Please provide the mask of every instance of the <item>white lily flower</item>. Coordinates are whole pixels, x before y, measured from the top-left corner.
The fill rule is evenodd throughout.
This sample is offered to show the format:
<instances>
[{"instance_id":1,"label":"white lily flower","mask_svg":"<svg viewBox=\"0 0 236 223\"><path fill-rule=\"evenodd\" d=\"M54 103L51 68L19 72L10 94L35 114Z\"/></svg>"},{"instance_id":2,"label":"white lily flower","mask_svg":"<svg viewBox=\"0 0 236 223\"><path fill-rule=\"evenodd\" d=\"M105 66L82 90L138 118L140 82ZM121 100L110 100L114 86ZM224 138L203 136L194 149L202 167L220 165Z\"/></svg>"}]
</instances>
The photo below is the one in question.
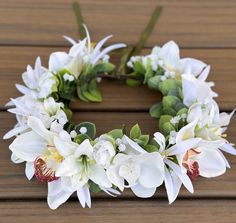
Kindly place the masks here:
<instances>
[{"instance_id":1,"label":"white lily flower","mask_svg":"<svg viewBox=\"0 0 236 223\"><path fill-rule=\"evenodd\" d=\"M190 149L194 146L198 144L201 140L200 138L192 138L187 134L186 133L191 130L192 126L187 126L186 129L185 136L174 145L168 148L166 148L166 143L165 138L162 134L158 132L154 134L154 139L159 145L159 152L163 158L163 160L165 164L165 174L164 179L165 185L167 192L169 203L172 203L176 198L179 192L181 185L183 184L190 193L193 193L193 187L191 181L182 167L182 163L179 163L179 165L172 161L170 157L173 156L184 153ZM179 138L178 134L177 137Z\"/></svg>"},{"instance_id":2,"label":"white lily flower","mask_svg":"<svg viewBox=\"0 0 236 223\"><path fill-rule=\"evenodd\" d=\"M107 169L107 175L110 181L115 185L122 191L126 187L130 187L133 192L134 192L136 196L144 198L151 197L155 192L157 187L158 187L163 183L164 175L164 165L163 160L159 153L156 152L152 153L148 153L144 150L136 143L134 142L125 135L125 139L129 147L129 152L131 149L136 152L141 151L135 155L123 154L120 153L116 155L111 166ZM129 184L125 186L125 179Z\"/></svg>"},{"instance_id":3,"label":"white lily flower","mask_svg":"<svg viewBox=\"0 0 236 223\"><path fill-rule=\"evenodd\" d=\"M5 134L3 138L6 139L10 138L16 135L26 131L29 130L29 126L27 124L28 119L31 115L32 116L39 118L43 123L46 128L50 128L53 122L57 120L64 119L67 121L67 119L66 115L62 109L64 104L55 102L55 100L51 97L48 98L41 102L30 97L26 95L25 96L15 99L11 99L12 102L15 106L15 108L8 109L8 112L15 114L18 122L14 128Z\"/></svg>"},{"instance_id":4,"label":"white lily flower","mask_svg":"<svg viewBox=\"0 0 236 223\"><path fill-rule=\"evenodd\" d=\"M77 194L82 206L85 206L83 195L87 194L87 189L86 189L88 181L91 180L99 186L106 188L109 188L113 185L108 181L105 170L101 165L97 164L93 156L93 148L89 141L90 140L85 140L79 145L75 143L71 142L64 142L57 138L55 142L56 147L59 151L65 158L58 168L56 172L56 177L66 177L70 179L71 185L74 191L77 191ZM90 207L89 202L85 202L89 205Z\"/></svg>"},{"instance_id":5,"label":"white lily flower","mask_svg":"<svg viewBox=\"0 0 236 223\"><path fill-rule=\"evenodd\" d=\"M18 84L16 86L19 91L25 95L29 95L34 98L37 99L45 98L51 94L55 89L56 85L56 80L54 79L54 75L45 68L41 66L41 61L39 57L36 60L34 70L31 66L27 65L27 71L22 74L22 78L26 86L26 87L22 85Z\"/></svg>"},{"instance_id":6,"label":"white lily flower","mask_svg":"<svg viewBox=\"0 0 236 223\"><path fill-rule=\"evenodd\" d=\"M108 62L109 57L108 54L112 51L121 48L126 47L126 45L121 43L109 46L102 50L101 49L107 40L113 36L108 36L101 40L96 45L91 42L89 33L86 26L84 26L87 36L86 38L77 42L71 38L66 36L65 38L73 45L69 51L69 53L63 52L55 52L50 55L49 62L49 70L53 72L57 72L62 69L66 69L73 75L78 78L83 68L86 64L90 64L94 65L101 62L103 63L104 61Z\"/></svg>"}]
</instances>

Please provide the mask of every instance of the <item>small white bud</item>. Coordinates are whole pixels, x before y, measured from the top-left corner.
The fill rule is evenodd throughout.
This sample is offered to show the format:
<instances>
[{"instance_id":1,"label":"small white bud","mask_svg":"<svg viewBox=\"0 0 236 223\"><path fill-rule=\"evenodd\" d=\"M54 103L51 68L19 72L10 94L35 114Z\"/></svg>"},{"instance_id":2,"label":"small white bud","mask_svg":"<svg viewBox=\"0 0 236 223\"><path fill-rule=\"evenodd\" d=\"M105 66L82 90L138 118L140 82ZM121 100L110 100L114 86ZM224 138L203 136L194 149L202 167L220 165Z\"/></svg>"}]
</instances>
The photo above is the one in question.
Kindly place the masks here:
<instances>
[{"instance_id":1,"label":"small white bud","mask_svg":"<svg viewBox=\"0 0 236 223\"><path fill-rule=\"evenodd\" d=\"M165 76L161 76L160 80L163 81L165 81L167 78Z\"/></svg>"},{"instance_id":2,"label":"small white bud","mask_svg":"<svg viewBox=\"0 0 236 223\"><path fill-rule=\"evenodd\" d=\"M87 132L87 128L85 127L81 127L79 131L80 131L81 134L86 134Z\"/></svg>"},{"instance_id":3,"label":"small white bud","mask_svg":"<svg viewBox=\"0 0 236 223\"><path fill-rule=\"evenodd\" d=\"M123 141L119 138L116 139L116 144L119 146L122 142Z\"/></svg>"},{"instance_id":4,"label":"small white bud","mask_svg":"<svg viewBox=\"0 0 236 223\"><path fill-rule=\"evenodd\" d=\"M73 129L70 133L71 138L75 138L77 135L76 131L74 130Z\"/></svg>"},{"instance_id":5,"label":"small white bud","mask_svg":"<svg viewBox=\"0 0 236 223\"><path fill-rule=\"evenodd\" d=\"M68 79L70 82L74 81L74 76L70 75L69 75Z\"/></svg>"},{"instance_id":6,"label":"small white bud","mask_svg":"<svg viewBox=\"0 0 236 223\"><path fill-rule=\"evenodd\" d=\"M124 152L126 150L126 146L124 144L120 144L119 147L118 147L120 152Z\"/></svg>"},{"instance_id":7,"label":"small white bud","mask_svg":"<svg viewBox=\"0 0 236 223\"><path fill-rule=\"evenodd\" d=\"M62 118L58 118L60 119L58 120L61 125L65 125L67 122L67 120L65 118L61 117Z\"/></svg>"}]
</instances>

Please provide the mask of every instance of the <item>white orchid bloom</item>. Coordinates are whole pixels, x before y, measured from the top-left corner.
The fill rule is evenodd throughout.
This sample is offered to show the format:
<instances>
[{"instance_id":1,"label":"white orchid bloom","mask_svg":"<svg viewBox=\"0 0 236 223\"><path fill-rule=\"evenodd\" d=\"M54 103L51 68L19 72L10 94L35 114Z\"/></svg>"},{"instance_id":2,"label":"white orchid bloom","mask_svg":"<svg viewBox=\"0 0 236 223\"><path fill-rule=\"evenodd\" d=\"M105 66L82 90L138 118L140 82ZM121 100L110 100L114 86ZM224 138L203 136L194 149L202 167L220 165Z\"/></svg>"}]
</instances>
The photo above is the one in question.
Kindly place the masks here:
<instances>
[{"instance_id":1,"label":"white orchid bloom","mask_svg":"<svg viewBox=\"0 0 236 223\"><path fill-rule=\"evenodd\" d=\"M25 96L15 99L11 99L12 103L14 104L15 108L8 109L9 112L15 114L18 122L14 128L5 134L3 138L6 139L10 138L29 129L29 127L27 123L29 117L32 116L39 118L43 123L46 128L50 128L53 122L58 120L62 121L63 118L63 123L67 122L67 118L66 115L62 109L63 108L63 104L62 103L58 103L51 97L48 98L41 102L30 97L26 95Z\"/></svg>"},{"instance_id":2,"label":"white orchid bloom","mask_svg":"<svg viewBox=\"0 0 236 223\"><path fill-rule=\"evenodd\" d=\"M29 95L34 98L37 99L45 98L47 97L55 90L56 86L56 81L53 74L50 72L45 68L41 66L41 61L39 57L36 60L34 70L31 66L27 65L27 71L22 74L22 78L26 86L26 87L22 85L18 84L16 84L16 88L22 93L25 95Z\"/></svg>"},{"instance_id":3,"label":"white orchid bloom","mask_svg":"<svg viewBox=\"0 0 236 223\"><path fill-rule=\"evenodd\" d=\"M182 77L183 97L183 103L187 106L189 107L196 102L202 103L206 103L213 99L213 97L216 97L217 95L216 93L212 91L210 85L206 82L199 79L198 79L192 75L188 74L183 74Z\"/></svg>"},{"instance_id":4,"label":"white orchid bloom","mask_svg":"<svg viewBox=\"0 0 236 223\"><path fill-rule=\"evenodd\" d=\"M226 159L220 150L223 147L225 147L225 142L221 140L209 141L201 139L197 144L193 145L187 150L182 150L175 154L177 158L178 162L187 172L191 179L196 179L199 175L205 177L213 177L218 176L224 173L226 169L229 165ZM176 146L180 142L184 140L189 139L196 137L195 132L197 128L197 119L182 128L178 133L176 139ZM223 150L232 154L236 154L236 151L231 148L227 145L227 149ZM169 154L171 154L170 149L169 150Z\"/></svg>"},{"instance_id":5,"label":"white orchid bloom","mask_svg":"<svg viewBox=\"0 0 236 223\"><path fill-rule=\"evenodd\" d=\"M126 145L130 148L126 152L131 150L138 152L136 155L132 155L119 153L115 157L112 164L107 171L107 175L110 181L115 185L122 191L123 191L125 187L130 187L133 192L134 192L136 196L144 198L151 197L155 192L157 187L158 187L163 183L164 175L164 165L163 160L159 153L156 152L152 153L148 153L137 144L126 136L125 136ZM129 185L125 186L125 181L127 181Z\"/></svg>"},{"instance_id":6,"label":"white orchid bloom","mask_svg":"<svg viewBox=\"0 0 236 223\"><path fill-rule=\"evenodd\" d=\"M28 120L28 125L32 130L22 134L16 137L16 138L9 147L12 152L13 152L14 156L21 160L26 161L26 168L28 164L32 168L26 171L33 173L34 172L38 180L46 182L52 181L57 179L55 172L58 166L63 160L62 154L60 154L55 146L53 138L54 138L56 134L46 129L42 122L38 118L30 116ZM33 175L28 176L28 174L26 174L28 178L31 178Z\"/></svg>"},{"instance_id":7,"label":"white orchid bloom","mask_svg":"<svg viewBox=\"0 0 236 223\"><path fill-rule=\"evenodd\" d=\"M158 143L159 147L159 152L163 158L163 160L165 164L165 174L164 179L165 185L167 192L169 203L172 203L176 198L179 192L181 186L183 182L183 184L190 193L193 193L193 187L191 181L187 175L185 170L184 172L182 168L182 163L177 164L173 161L171 160L171 156L176 156L176 155L184 153L190 149L198 144L201 140L200 138L193 138L188 135L188 131L192 132L191 131L192 126L188 125L185 129L184 133L187 134L182 139L178 139L178 142L174 145L168 148L166 148L166 143L165 138L162 134L158 132L154 134L154 140ZM177 133L177 137L179 137L178 135Z\"/></svg>"}]
</instances>

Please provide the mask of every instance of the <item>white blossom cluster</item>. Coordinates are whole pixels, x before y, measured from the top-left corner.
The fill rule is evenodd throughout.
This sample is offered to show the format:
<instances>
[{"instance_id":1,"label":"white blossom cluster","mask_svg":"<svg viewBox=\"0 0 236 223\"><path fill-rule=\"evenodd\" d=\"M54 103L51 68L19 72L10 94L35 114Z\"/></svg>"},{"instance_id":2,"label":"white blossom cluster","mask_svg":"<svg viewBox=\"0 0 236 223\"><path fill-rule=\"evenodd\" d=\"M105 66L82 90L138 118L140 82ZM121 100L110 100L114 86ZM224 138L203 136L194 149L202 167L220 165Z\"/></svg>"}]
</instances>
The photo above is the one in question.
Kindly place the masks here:
<instances>
[{"instance_id":1,"label":"white blossom cluster","mask_svg":"<svg viewBox=\"0 0 236 223\"><path fill-rule=\"evenodd\" d=\"M183 103L188 109L187 113L173 118L170 122L174 125L184 120L187 124L178 131L172 131L169 137L165 137L162 133L156 132L152 138L156 143L157 151L149 152L134 140L124 134L120 137L115 138L109 134L104 134L93 140L86 139L79 143L74 140L78 134L86 134L88 130L85 126L76 131L66 132L63 126L68 122L63 103L54 100L51 94L57 91L57 81L54 74L65 68L70 70L70 74L64 75L64 80L73 81L78 78L84 63L96 64L100 60L109 60L107 53L114 49L123 47L123 44L113 45L101 51L101 47L109 37L107 37L92 47L88 34L87 39L77 42L67 37L73 45L69 52L61 52L51 53L48 69L41 66L40 58L36 60L35 68L27 67L27 71L22 75L25 85L16 85L23 96L10 101L15 107L8 110L15 114L18 122L14 129L7 133L4 138L16 137L9 148L12 152L12 161L16 163L26 162L25 174L29 180L34 176L48 184L48 204L50 208L55 209L67 200L72 194L76 192L81 205L91 207L91 201L90 192L91 182L107 193L113 196L120 194L126 188L130 188L136 196L144 198L153 196L159 186L164 183L170 204L175 200L182 184L189 192L193 193L192 180L199 175L203 177L215 177L224 173L229 164L221 151L236 155L236 151L226 139L224 133L233 114L220 113L218 106L214 99L216 95L211 89L211 83L205 82L210 69L205 63L191 58L180 59L178 46L174 42L170 42L161 47L155 47L149 56L131 58L128 64L131 68L134 60L143 60L144 66L149 62L155 71L160 65L165 71L165 78L177 78L181 80L183 92Z\"/></svg>"}]
</instances>

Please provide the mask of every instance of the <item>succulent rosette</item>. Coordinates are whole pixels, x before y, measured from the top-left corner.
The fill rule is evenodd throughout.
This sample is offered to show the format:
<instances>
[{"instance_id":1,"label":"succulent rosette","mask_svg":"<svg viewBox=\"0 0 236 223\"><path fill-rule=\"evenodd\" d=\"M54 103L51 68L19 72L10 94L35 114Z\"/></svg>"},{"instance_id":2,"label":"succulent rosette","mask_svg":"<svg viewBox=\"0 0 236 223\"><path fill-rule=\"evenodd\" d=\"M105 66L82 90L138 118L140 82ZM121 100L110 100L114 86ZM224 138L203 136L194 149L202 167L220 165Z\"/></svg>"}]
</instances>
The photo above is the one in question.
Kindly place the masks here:
<instances>
[{"instance_id":1,"label":"succulent rosette","mask_svg":"<svg viewBox=\"0 0 236 223\"><path fill-rule=\"evenodd\" d=\"M70 101L78 99L88 102L100 102L102 97L97 85L101 77L108 77L119 78L119 74L115 73L115 66L110 61L109 52L125 47L125 44L115 44L102 48L111 35L96 43L91 42L89 34L85 26L86 38L78 41L65 37L72 45L68 52L55 52L50 55L47 68L42 66L40 58L36 58L35 67L28 66L26 71L22 75L24 85L16 84L17 88L23 95L10 101L7 106L11 106L8 111L16 115L17 125L5 135L5 139L16 137L9 147L12 152L12 161L16 163L26 163L25 174L29 180L35 176L38 181L48 184L48 204L50 208L55 209L68 200L72 194L76 193L81 205L91 207L91 199L90 192L98 192L103 191L113 196L117 196L127 188L131 189L136 196L144 198L153 196L160 186L164 183L170 204L176 199L182 185L192 194L194 191L192 182L200 176L209 178L218 176L224 173L229 165L223 153L228 153L236 155L236 151L231 143L226 140L225 132L234 113L229 114L220 112L217 104L214 98L218 96L212 89L213 83L206 81L210 70L210 66L199 60L191 58L180 58L179 47L175 42L171 41L160 47L154 47L150 54L145 56L133 56L127 63L128 74L122 74L129 86L144 84L150 89L159 91L163 96L162 101L154 105L150 109L151 116L159 119L159 130L153 136L143 134L138 124L134 126L128 131L124 129L115 129L96 137L96 128L93 123L87 122L76 124L71 121L72 112L69 108Z\"/></svg>"}]
</instances>

